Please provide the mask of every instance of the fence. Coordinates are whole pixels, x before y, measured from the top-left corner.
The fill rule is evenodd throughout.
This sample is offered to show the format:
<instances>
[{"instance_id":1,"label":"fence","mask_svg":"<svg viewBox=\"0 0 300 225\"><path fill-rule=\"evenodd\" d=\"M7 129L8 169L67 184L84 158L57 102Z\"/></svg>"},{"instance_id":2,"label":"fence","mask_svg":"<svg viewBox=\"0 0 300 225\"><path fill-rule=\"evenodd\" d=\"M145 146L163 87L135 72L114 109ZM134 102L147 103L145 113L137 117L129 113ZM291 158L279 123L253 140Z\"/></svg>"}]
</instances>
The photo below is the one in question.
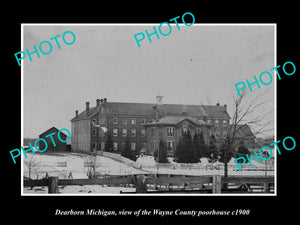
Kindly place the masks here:
<instances>
[{"instance_id":1,"label":"fence","mask_svg":"<svg viewBox=\"0 0 300 225\"><path fill-rule=\"evenodd\" d=\"M143 169L158 169L156 170L163 169L170 169L174 170L176 169L195 170L224 170L224 164L215 165L209 164L203 165L196 163L178 163L174 164L168 163L158 163L155 165L141 165L140 168ZM270 171L274 171L274 167L272 165L268 165L262 164L260 166L256 166L256 165L251 166L248 164L243 164L241 168L242 171L266 171L264 170ZM234 171L238 171L238 169L236 165L228 165L228 169L232 169Z\"/></svg>"},{"instance_id":2,"label":"fence","mask_svg":"<svg viewBox=\"0 0 300 225\"><path fill-rule=\"evenodd\" d=\"M117 154L103 151L99 154L106 157L111 158L115 160L119 161L126 164L126 165L133 166L135 168L140 168L138 164L136 162L129 159L120 155L121 154Z\"/></svg>"},{"instance_id":3,"label":"fence","mask_svg":"<svg viewBox=\"0 0 300 225\"><path fill-rule=\"evenodd\" d=\"M130 193L178 193L185 192L208 193L274 193L274 177L272 176L265 177L251 176L232 176L225 178L219 175L207 176L190 176L182 175L160 174L140 174L138 175L112 176L104 177L100 179L99 178L93 179L58 179L58 177L49 177L48 179L36 180L24 180L23 184L24 187L43 186L48 186L48 193L58 193L58 186L81 185L101 185L118 187L123 186L135 186L136 191ZM227 184L225 189L223 184Z\"/></svg>"}]
</instances>

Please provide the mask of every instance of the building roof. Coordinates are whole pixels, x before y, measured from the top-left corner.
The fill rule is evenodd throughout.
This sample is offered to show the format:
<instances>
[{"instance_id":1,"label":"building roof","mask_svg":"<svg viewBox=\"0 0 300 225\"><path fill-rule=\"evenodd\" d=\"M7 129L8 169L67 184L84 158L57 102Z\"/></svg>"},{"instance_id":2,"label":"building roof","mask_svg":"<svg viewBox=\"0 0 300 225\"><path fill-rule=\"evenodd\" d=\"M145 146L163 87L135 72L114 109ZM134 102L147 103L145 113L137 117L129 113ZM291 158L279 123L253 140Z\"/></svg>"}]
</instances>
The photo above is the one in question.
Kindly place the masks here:
<instances>
[{"instance_id":1,"label":"building roof","mask_svg":"<svg viewBox=\"0 0 300 225\"><path fill-rule=\"evenodd\" d=\"M39 137L43 136L51 132L51 133L55 132L56 134L59 130L55 127L52 127L50 128L42 133L42 134L39 135ZM63 132L59 132L61 133L66 137L68 136Z\"/></svg>"},{"instance_id":2,"label":"building roof","mask_svg":"<svg viewBox=\"0 0 300 225\"><path fill-rule=\"evenodd\" d=\"M237 126L236 138L255 138L255 136L248 125L246 124L241 124Z\"/></svg>"},{"instance_id":3,"label":"building roof","mask_svg":"<svg viewBox=\"0 0 300 225\"><path fill-rule=\"evenodd\" d=\"M176 125L181 122L185 120L189 120L191 122L196 125L202 125L206 124L209 125L209 124L202 121L200 121L195 118L184 116L165 116L167 117L163 117L156 121L150 122L152 123L147 123L146 126L149 125Z\"/></svg>"},{"instance_id":4,"label":"building roof","mask_svg":"<svg viewBox=\"0 0 300 225\"><path fill-rule=\"evenodd\" d=\"M161 118L162 117L171 115L175 116L179 116L185 114L190 117L214 118L218 118L229 119L230 117L227 112L226 107L217 105L193 105L171 104L164 104L158 106L158 110ZM107 113L117 115L125 115L146 116L155 115L154 112L153 106L156 106L156 104L148 103L134 103L112 102L104 103L107 110ZM89 110L89 116L86 115L86 110L80 113L77 118L75 117L70 121L72 121L90 118L100 111L100 107L90 107Z\"/></svg>"},{"instance_id":5,"label":"building roof","mask_svg":"<svg viewBox=\"0 0 300 225\"><path fill-rule=\"evenodd\" d=\"M165 116L167 117L163 117L156 121L150 122L152 123L148 123L145 125L175 125L185 120L188 120L194 123L195 124L196 122L194 120L184 116Z\"/></svg>"}]
</instances>

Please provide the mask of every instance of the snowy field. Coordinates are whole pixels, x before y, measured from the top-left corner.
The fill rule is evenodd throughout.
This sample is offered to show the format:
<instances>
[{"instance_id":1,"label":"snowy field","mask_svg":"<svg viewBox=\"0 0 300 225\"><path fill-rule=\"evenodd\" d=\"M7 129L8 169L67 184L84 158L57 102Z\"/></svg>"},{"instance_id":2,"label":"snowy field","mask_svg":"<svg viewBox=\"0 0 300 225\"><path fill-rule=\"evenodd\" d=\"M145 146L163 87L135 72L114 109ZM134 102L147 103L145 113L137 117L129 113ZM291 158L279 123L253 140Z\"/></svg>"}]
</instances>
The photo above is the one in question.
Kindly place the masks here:
<instances>
[{"instance_id":1,"label":"snowy field","mask_svg":"<svg viewBox=\"0 0 300 225\"><path fill-rule=\"evenodd\" d=\"M130 165L102 156L96 156L96 171L97 175L124 175L154 173L163 174L200 175L211 175L218 174L223 175L223 163L209 163L206 158L201 158L201 163L189 165L190 164L178 164L174 162L167 164L157 164L152 156L145 156L138 158L136 162L141 169L135 168ZM23 157L23 176L27 178L29 177L29 167L31 167L31 171L30 175L31 179L40 179L46 176L56 176L60 179L88 179L87 173L88 171L87 163L89 155L78 153L43 153L34 155L27 153L28 158ZM131 192L136 190L132 187L110 187L95 185L85 185L83 186L71 186L59 187L59 193L64 194L69 194L73 193L80 194L103 194L118 194L121 192ZM236 176L265 176L266 174L264 170L265 164L260 164L253 160L254 167L252 168L245 164L243 171L238 171L233 158L228 165L228 174ZM24 187L23 192L26 194L48 194L48 187L34 187L33 189ZM274 175L274 171L267 171L268 176Z\"/></svg>"},{"instance_id":2,"label":"snowy field","mask_svg":"<svg viewBox=\"0 0 300 225\"><path fill-rule=\"evenodd\" d=\"M37 155L27 154L28 158L26 160L24 156L23 171L24 177L29 177L29 169L27 165L31 161L36 165L32 167L31 175L31 179L40 179L46 176L46 172L50 176L56 176L62 179L66 179L71 174L73 179L83 179L88 178L87 173L88 167L84 165L90 156L84 154L76 153L54 153L50 154L39 154ZM106 157L98 156L96 158L96 170L97 174L102 175L108 174L109 175L124 175L145 173L145 171L136 169L123 163L114 160ZM62 165L66 162L66 166Z\"/></svg>"},{"instance_id":3,"label":"snowy field","mask_svg":"<svg viewBox=\"0 0 300 225\"><path fill-rule=\"evenodd\" d=\"M97 185L89 185L79 186L73 185L75 186L59 186L59 194L65 194L63 195L72 194L120 194L120 191L125 192L123 193L130 192L134 192L136 188L122 187L105 187ZM29 187L24 187L24 194L48 194L48 187L44 186L42 187L35 187L32 189Z\"/></svg>"},{"instance_id":4,"label":"snowy field","mask_svg":"<svg viewBox=\"0 0 300 225\"><path fill-rule=\"evenodd\" d=\"M71 173L72 179L88 179L87 172L88 168L85 164L90 156L78 153L62 153L42 154L34 155L27 153L27 159L23 158L23 173L24 177L29 177L29 168L27 165L31 164L31 179L39 179L44 178L48 173L48 176L56 176L60 179L68 179ZM145 171L136 169L125 164L102 156L96 156L96 172L100 175L124 175L145 173ZM80 194L120 194L120 191L125 192L130 192L135 191L135 188L129 187L109 187L97 185L89 185L79 186L73 185L75 186L59 186L59 194L69 194L73 193ZM32 189L29 187L24 187L23 192L25 194L48 194L48 187L35 187Z\"/></svg>"}]
</instances>

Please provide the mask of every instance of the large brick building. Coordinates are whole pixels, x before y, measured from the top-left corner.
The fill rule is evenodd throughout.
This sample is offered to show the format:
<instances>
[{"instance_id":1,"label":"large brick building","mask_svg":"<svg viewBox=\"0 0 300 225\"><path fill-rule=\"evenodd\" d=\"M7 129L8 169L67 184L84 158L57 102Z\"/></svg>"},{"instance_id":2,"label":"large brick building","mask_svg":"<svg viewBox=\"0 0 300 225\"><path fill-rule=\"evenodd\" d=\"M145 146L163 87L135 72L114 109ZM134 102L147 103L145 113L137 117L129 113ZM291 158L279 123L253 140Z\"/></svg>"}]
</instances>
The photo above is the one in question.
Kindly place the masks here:
<instances>
[{"instance_id":1,"label":"large brick building","mask_svg":"<svg viewBox=\"0 0 300 225\"><path fill-rule=\"evenodd\" d=\"M211 126L218 127L217 131L221 136L227 128L230 118L228 114L226 105L222 106L218 105L191 105L169 104L134 103L110 102L105 99L96 99L96 107L90 107L89 102L86 102L86 109L79 114L76 109L75 116L71 121L71 139L72 151L89 152L104 150L109 136L112 141L114 146L114 152L120 153L127 139L130 143L131 149L137 155L141 150L149 154L153 153L153 150L159 146L153 143L154 139L151 132L154 127L160 126L166 122L173 123L165 127L167 136L170 131L169 127L178 127L178 125L188 127L193 127L193 132L202 129L205 133L206 141L209 134ZM171 144L169 139L168 146L177 144L175 142Z\"/></svg>"},{"instance_id":2,"label":"large brick building","mask_svg":"<svg viewBox=\"0 0 300 225\"><path fill-rule=\"evenodd\" d=\"M211 132L211 128L213 127L212 123L183 115L181 116L166 116L145 125L147 133L147 149L146 154L152 154L158 149L159 141L162 140L166 142L167 152L167 156L173 156L180 138L182 138L184 133L190 132L191 136L194 137L195 133L199 134L202 133L204 137L205 142L208 143Z\"/></svg>"}]
</instances>

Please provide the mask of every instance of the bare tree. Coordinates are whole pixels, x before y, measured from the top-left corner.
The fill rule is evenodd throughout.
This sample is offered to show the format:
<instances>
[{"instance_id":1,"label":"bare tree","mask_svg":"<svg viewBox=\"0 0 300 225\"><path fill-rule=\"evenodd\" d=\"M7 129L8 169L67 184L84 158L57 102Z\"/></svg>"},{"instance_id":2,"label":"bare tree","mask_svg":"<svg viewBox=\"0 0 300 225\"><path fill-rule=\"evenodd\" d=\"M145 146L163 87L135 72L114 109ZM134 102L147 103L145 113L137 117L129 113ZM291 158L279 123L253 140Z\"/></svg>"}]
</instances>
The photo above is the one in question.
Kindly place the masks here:
<instances>
[{"instance_id":1,"label":"bare tree","mask_svg":"<svg viewBox=\"0 0 300 225\"><path fill-rule=\"evenodd\" d=\"M31 175L33 171L34 172L37 171L40 164L40 162L37 162L33 155L30 155L26 160L25 158L24 163L28 168L28 178L31 179Z\"/></svg>"},{"instance_id":2,"label":"bare tree","mask_svg":"<svg viewBox=\"0 0 300 225\"><path fill-rule=\"evenodd\" d=\"M240 95L236 94L233 98L233 114L231 120L231 124L227 127L226 136L218 138L217 141L218 148L222 156L219 160L224 163L224 176L227 177L228 175L228 163L234 153L238 143L237 140L237 134L240 129L242 129L244 124L253 125L257 126L256 135L272 130L269 126L272 124L273 120L270 114L274 109L264 112L260 111L261 107L268 101L266 100L261 100L259 95L254 95L248 92L244 91Z\"/></svg>"},{"instance_id":3,"label":"bare tree","mask_svg":"<svg viewBox=\"0 0 300 225\"><path fill-rule=\"evenodd\" d=\"M39 179L40 177L44 172L44 170L39 166L37 166L32 169L32 170L36 176L36 179Z\"/></svg>"},{"instance_id":4,"label":"bare tree","mask_svg":"<svg viewBox=\"0 0 300 225\"><path fill-rule=\"evenodd\" d=\"M257 95L244 91L239 96L236 92L233 96L233 109L231 119L231 123L227 125L225 133L227 135L220 135L220 130L216 126L212 126L210 130L216 138L211 140L215 141L218 150L219 156L219 161L224 163L224 177L228 177L228 163L235 154L235 149L237 148L238 142L237 134L241 128L242 129L245 124L252 126L256 126L255 134L257 135L266 132L273 130L273 128L269 126L274 122L271 114L274 110L273 107L271 110L263 112L261 109L268 100L261 99L261 95ZM209 108L205 111L211 119L216 119L216 112L213 108Z\"/></svg>"},{"instance_id":5,"label":"bare tree","mask_svg":"<svg viewBox=\"0 0 300 225\"><path fill-rule=\"evenodd\" d=\"M99 164L97 164L97 154L95 153L90 156L87 156L85 159L85 164L86 164L88 168L87 172L87 176L91 179L94 179L96 176L96 168L99 167Z\"/></svg>"}]
</instances>

